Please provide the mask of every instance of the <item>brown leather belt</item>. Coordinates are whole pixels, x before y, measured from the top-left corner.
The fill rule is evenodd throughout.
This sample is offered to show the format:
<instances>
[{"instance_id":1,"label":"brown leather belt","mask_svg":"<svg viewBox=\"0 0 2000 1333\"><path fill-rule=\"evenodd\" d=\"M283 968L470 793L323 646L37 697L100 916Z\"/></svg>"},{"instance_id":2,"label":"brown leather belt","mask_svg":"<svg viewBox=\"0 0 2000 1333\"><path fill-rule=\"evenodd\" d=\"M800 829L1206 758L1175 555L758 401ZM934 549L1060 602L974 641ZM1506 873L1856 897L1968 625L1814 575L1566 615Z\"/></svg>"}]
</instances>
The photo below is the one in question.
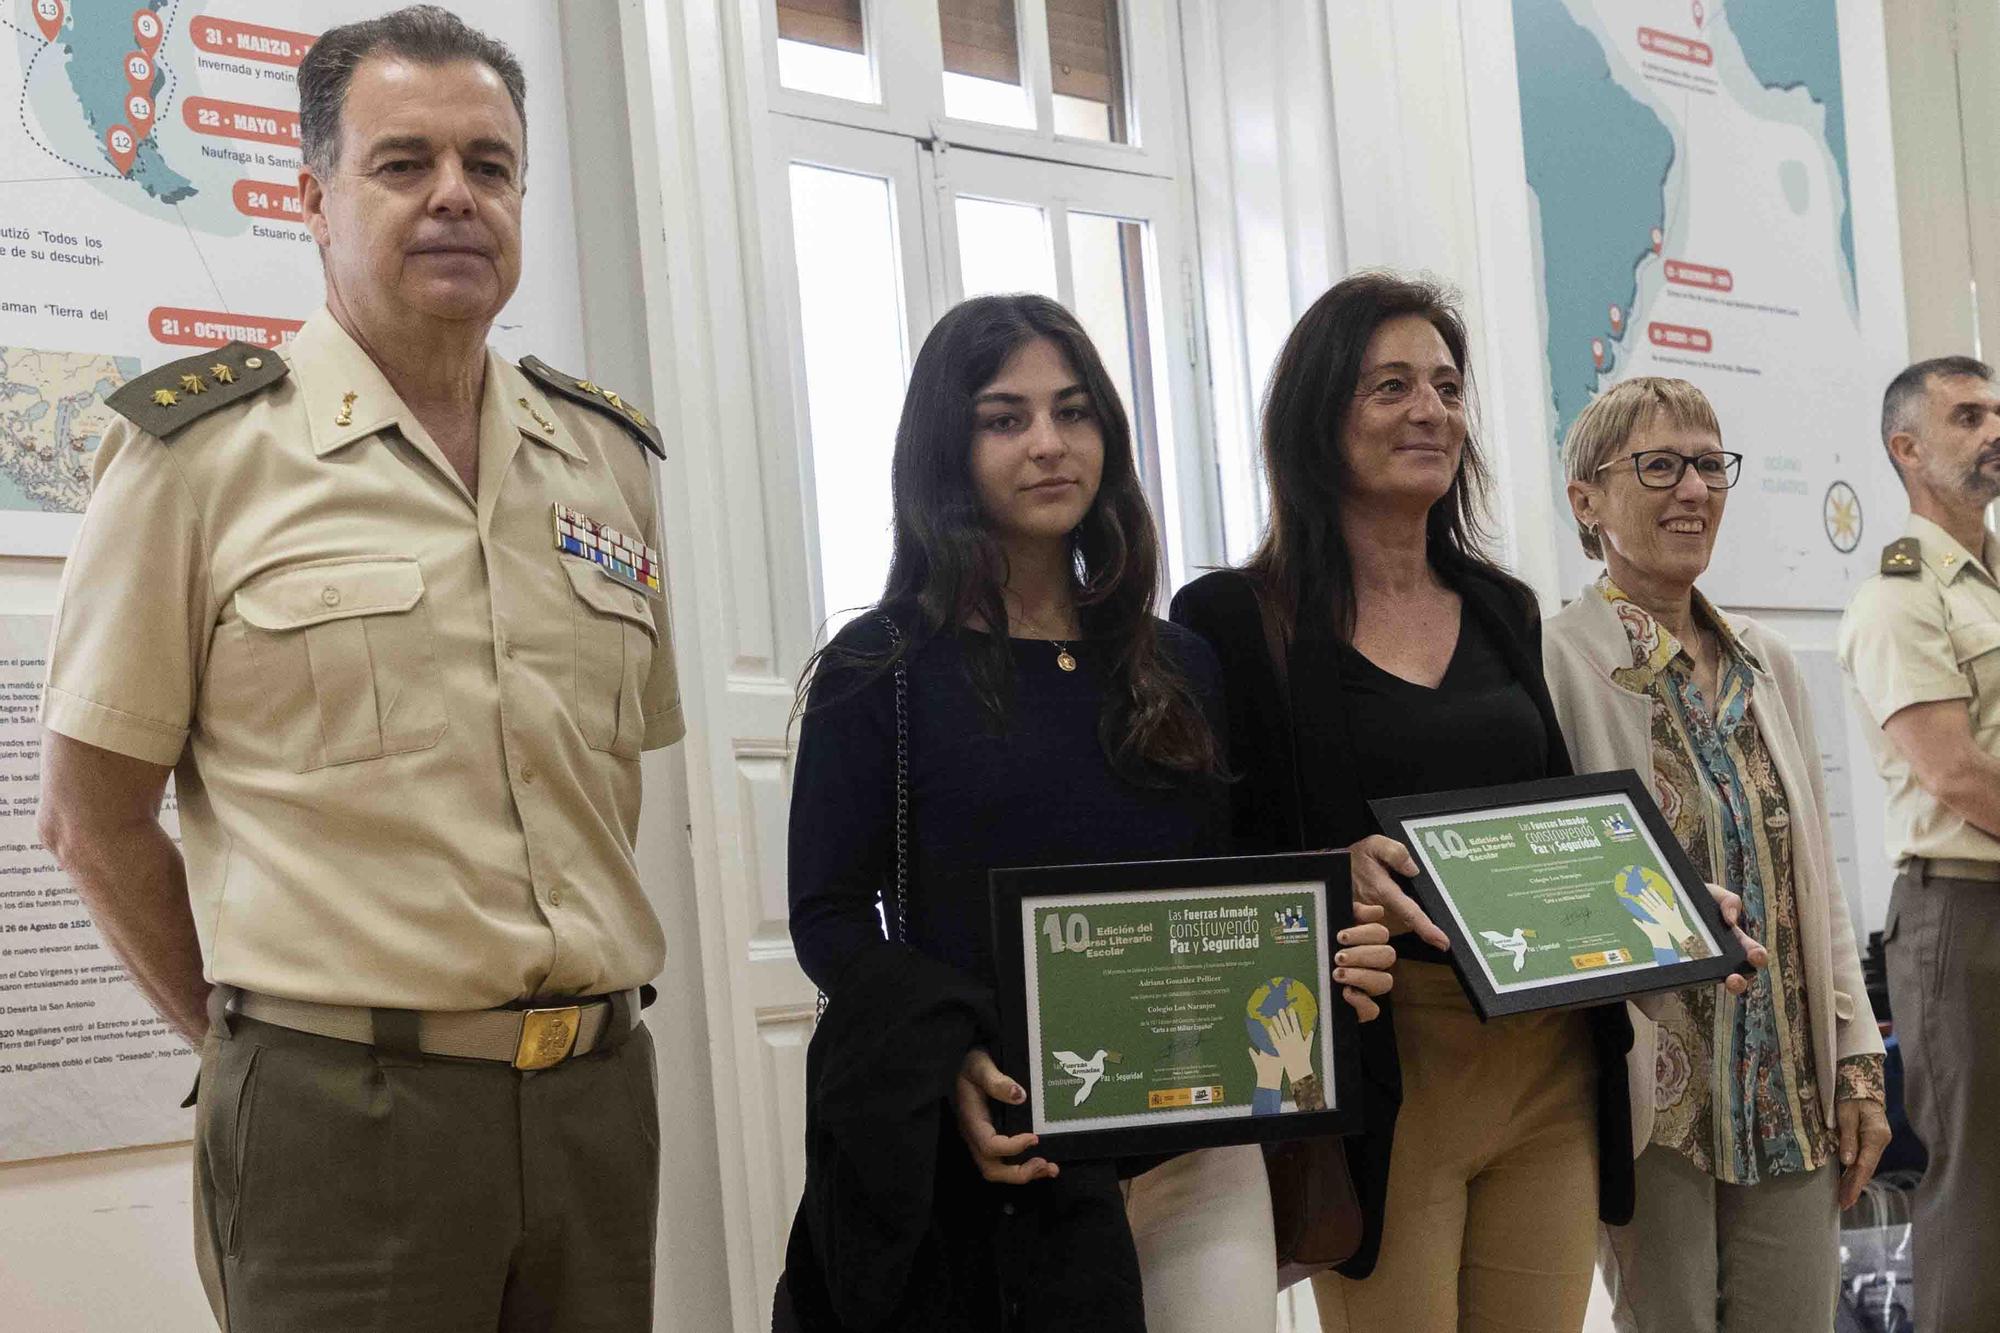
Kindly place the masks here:
<instances>
[{"instance_id":1,"label":"brown leather belt","mask_svg":"<svg viewBox=\"0 0 2000 1333\"><path fill-rule=\"evenodd\" d=\"M2000 883L2000 862L1968 859L1910 857L1903 864L1905 869L1911 872L1920 882L1935 879L1953 879Z\"/></svg>"},{"instance_id":2,"label":"brown leather belt","mask_svg":"<svg viewBox=\"0 0 2000 1333\"><path fill-rule=\"evenodd\" d=\"M585 1054L607 1042L614 1004L602 998L575 1005L469 1011L416 1013L417 1049L428 1054L503 1062L524 1070L544 1069ZM375 1011L367 1007L322 1004L238 990L228 1005L231 1012L257 1021L335 1039L373 1045L376 1038ZM636 1017L641 1003L637 990L627 992L627 1012Z\"/></svg>"}]
</instances>

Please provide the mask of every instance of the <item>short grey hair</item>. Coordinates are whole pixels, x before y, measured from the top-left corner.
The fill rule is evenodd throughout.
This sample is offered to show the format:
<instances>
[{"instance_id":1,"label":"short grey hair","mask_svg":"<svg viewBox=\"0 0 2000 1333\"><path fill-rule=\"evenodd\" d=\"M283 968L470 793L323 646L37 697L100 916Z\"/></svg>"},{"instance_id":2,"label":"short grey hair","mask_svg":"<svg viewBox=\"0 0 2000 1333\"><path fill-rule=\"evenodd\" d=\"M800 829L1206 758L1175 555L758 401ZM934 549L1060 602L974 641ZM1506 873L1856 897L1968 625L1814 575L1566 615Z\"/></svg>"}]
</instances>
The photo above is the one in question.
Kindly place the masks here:
<instances>
[{"instance_id":1,"label":"short grey hair","mask_svg":"<svg viewBox=\"0 0 2000 1333\"><path fill-rule=\"evenodd\" d=\"M1698 388L1684 379L1644 376L1621 381L1592 400L1579 414L1566 435L1562 451L1568 480L1594 482L1605 464L1634 434L1660 420L1678 429L1697 430L1713 434L1720 442L1722 431L1712 405ZM1596 532L1578 522L1579 541L1589 559L1602 559L1601 540Z\"/></svg>"},{"instance_id":2,"label":"short grey hair","mask_svg":"<svg viewBox=\"0 0 2000 1333\"><path fill-rule=\"evenodd\" d=\"M1953 355L1932 358L1914 363L1903 370L1888 385L1883 398L1881 421L1881 437L1886 452L1894 434L1908 432L1914 423L1919 404L1926 394L1933 379L1967 377L1990 381L1995 378L1994 368L1974 357ZM1890 459L1900 478L1901 470L1890 452Z\"/></svg>"},{"instance_id":3,"label":"short grey hair","mask_svg":"<svg viewBox=\"0 0 2000 1333\"><path fill-rule=\"evenodd\" d=\"M391 54L425 65L441 65L462 60L476 61L491 67L506 89L525 132L526 77L518 60L503 43L475 29L437 5L417 3L376 18L327 29L308 50L298 70L302 155L307 168L323 179L337 166L343 104L356 70L370 55Z\"/></svg>"}]
</instances>

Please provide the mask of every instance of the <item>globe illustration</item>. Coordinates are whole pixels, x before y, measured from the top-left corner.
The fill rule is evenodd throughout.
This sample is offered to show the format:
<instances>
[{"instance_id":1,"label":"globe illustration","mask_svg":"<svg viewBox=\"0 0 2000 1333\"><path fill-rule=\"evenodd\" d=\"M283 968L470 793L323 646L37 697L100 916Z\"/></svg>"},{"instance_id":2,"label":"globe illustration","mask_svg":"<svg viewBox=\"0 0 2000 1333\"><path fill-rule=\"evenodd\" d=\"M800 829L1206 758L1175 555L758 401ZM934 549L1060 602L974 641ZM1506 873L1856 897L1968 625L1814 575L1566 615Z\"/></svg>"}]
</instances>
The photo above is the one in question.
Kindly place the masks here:
<instances>
[{"instance_id":1,"label":"globe illustration","mask_svg":"<svg viewBox=\"0 0 2000 1333\"><path fill-rule=\"evenodd\" d=\"M1297 979L1286 977L1274 977L1254 988L1246 1004L1246 1026L1251 1044L1263 1054L1276 1054L1275 1047L1265 1024L1288 1006L1295 1010L1301 1031L1309 1033L1316 1028L1318 1016L1317 1001L1308 987Z\"/></svg>"}]
</instances>

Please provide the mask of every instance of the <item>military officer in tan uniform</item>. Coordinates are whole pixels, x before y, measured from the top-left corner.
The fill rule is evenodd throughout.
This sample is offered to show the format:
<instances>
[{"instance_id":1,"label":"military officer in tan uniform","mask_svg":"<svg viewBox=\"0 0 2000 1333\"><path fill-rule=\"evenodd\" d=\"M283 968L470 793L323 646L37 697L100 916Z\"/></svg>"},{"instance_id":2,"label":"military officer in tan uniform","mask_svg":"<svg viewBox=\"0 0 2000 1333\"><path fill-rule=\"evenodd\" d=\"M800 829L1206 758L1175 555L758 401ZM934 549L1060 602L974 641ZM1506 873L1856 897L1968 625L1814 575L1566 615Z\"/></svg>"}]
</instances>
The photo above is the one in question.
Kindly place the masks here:
<instances>
[{"instance_id":1,"label":"military officer in tan uniform","mask_svg":"<svg viewBox=\"0 0 2000 1333\"><path fill-rule=\"evenodd\" d=\"M634 868L642 750L672 744L683 731L659 560L654 424L613 391L489 351L487 330L518 282L525 159L524 77L508 50L441 10L420 6L325 33L301 67L304 216L323 257L327 302L282 350L235 344L158 369L121 389L56 620L47 693L43 833L139 985L202 1055L195 1154L198 1255L219 1321L243 1329L630 1329L650 1327L658 1145L653 1052L638 1013L664 944ZM155 820L169 773L177 776L185 860Z\"/></svg>"},{"instance_id":2,"label":"military officer in tan uniform","mask_svg":"<svg viewBox=\"0 0 2000 1333\"><path fill-rule=\"evenodd\" d=\"M1893 1015L1905 1065L1905 1098L1913 1126L1930 1153L1915 1205L1915 1290L1920 1327L1943 1330L1993 1328L2000 1311L2000 1266L1993 1262L2000 1225L2000 1152L1991 1129L2000 1107L2000 581L2000 542L1986 528L1987 509L2000 494L2000 389L1989 366L1968 358L1944 358L1915 364L1892 381L1884 398L1883 438L1911 499L1908 534L1884 550L1880 572L1861 587L1841 624L1839 647L1843 666L1869 720L1871 746L1888 790L1888 852L1900 866L1884 934Z\"/></svg>"}]
</instances>

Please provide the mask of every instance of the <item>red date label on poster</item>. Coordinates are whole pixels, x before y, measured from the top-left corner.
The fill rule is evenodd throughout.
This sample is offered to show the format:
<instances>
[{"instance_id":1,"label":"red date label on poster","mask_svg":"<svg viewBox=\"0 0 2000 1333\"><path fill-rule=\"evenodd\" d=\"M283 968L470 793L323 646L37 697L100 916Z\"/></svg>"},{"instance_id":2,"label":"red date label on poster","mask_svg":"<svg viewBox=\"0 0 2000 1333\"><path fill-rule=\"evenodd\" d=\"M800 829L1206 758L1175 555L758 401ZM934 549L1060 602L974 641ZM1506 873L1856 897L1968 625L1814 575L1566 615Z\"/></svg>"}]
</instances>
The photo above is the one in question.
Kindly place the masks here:
<instances>
[{"instance_id":1,"label":"red date label on poster","mask_svg":"<svg viewBox=\"0 0 2000 1333\"><path fill-rule=\"evenodd\" d=\"M1713 347L1712 336L1707 329L1657 322L1652 322L1648 330L1650 340L1655 346L1708 353Z\"/></svg>"},{"instance_id":2,"label":"red date label on poster","mask_svg":"<svg viewBox=\"0 0 2000 1333\"><path fill-rule=\"evenodd\" d=\"M236 182L231 190L235 208L244 215L297 223L303 220L301 194L296 186L259 180L244 179Z\"/></svg>"},{"instance_id":3,"label":"red date label on poster","mask_svg":"<svg viewBox=\"0 0 2000 1333\"><path fill-rule=\"evenodd\" d=\"M1669 281L1677 284L1725 292L1733 290L1733 274L1727 269L1691 263L1683 260L1669 260L1665 265L1666 276Z\"/></svg>"},{"instance_id":4,"label":"red date label on poster","mask_svg":"<svg viewBox=\"0 0 2000 1333\"><path fill-rule=\"evenodd\" d=\"M315 39L311 34L254 25L221 18L201 16L193 19L190 26L192 38L198 49L207 52L297 68Z\"/></svg>"},{"instance_id":5,"label":"red date label on poster","mask_svg":"<svg viewBox=\"0 0 2000 1333\"><path fill-rule=\"evenodd\" d=\"M298 113L273 108L200 97L193 97L184 102L184 119L189 128L203 134L294 147L300 144L300 118Z\"/></svg>"},{"instance_id":6,"label":"red date label on poster","mask_svg":"<svg viewBox=\"0 0 2000 1333\"><path fill-rule=\"evenodd\" d=\"M1712 66L1714 62L1713 48L1701 41L1682 37L1655 29L1643 27L1638 30L1638 41L1641 48L1649 52L1704 66Z\"/></svg>"},{"instance_id":7,"label":"red date label on poster","mask_svg":"<svg viewBox=\"0 0 2000 1333\"><path fill-rule=\"evenodd\" d=\"M258 347L275 348L301 327L303 321L271 317L257 317L224 312L172 307L158 307L151 310L148 321L151 334L158 342L204 348L220 346L231 341L239 341Z\"/></svg>"}]
</instances>

